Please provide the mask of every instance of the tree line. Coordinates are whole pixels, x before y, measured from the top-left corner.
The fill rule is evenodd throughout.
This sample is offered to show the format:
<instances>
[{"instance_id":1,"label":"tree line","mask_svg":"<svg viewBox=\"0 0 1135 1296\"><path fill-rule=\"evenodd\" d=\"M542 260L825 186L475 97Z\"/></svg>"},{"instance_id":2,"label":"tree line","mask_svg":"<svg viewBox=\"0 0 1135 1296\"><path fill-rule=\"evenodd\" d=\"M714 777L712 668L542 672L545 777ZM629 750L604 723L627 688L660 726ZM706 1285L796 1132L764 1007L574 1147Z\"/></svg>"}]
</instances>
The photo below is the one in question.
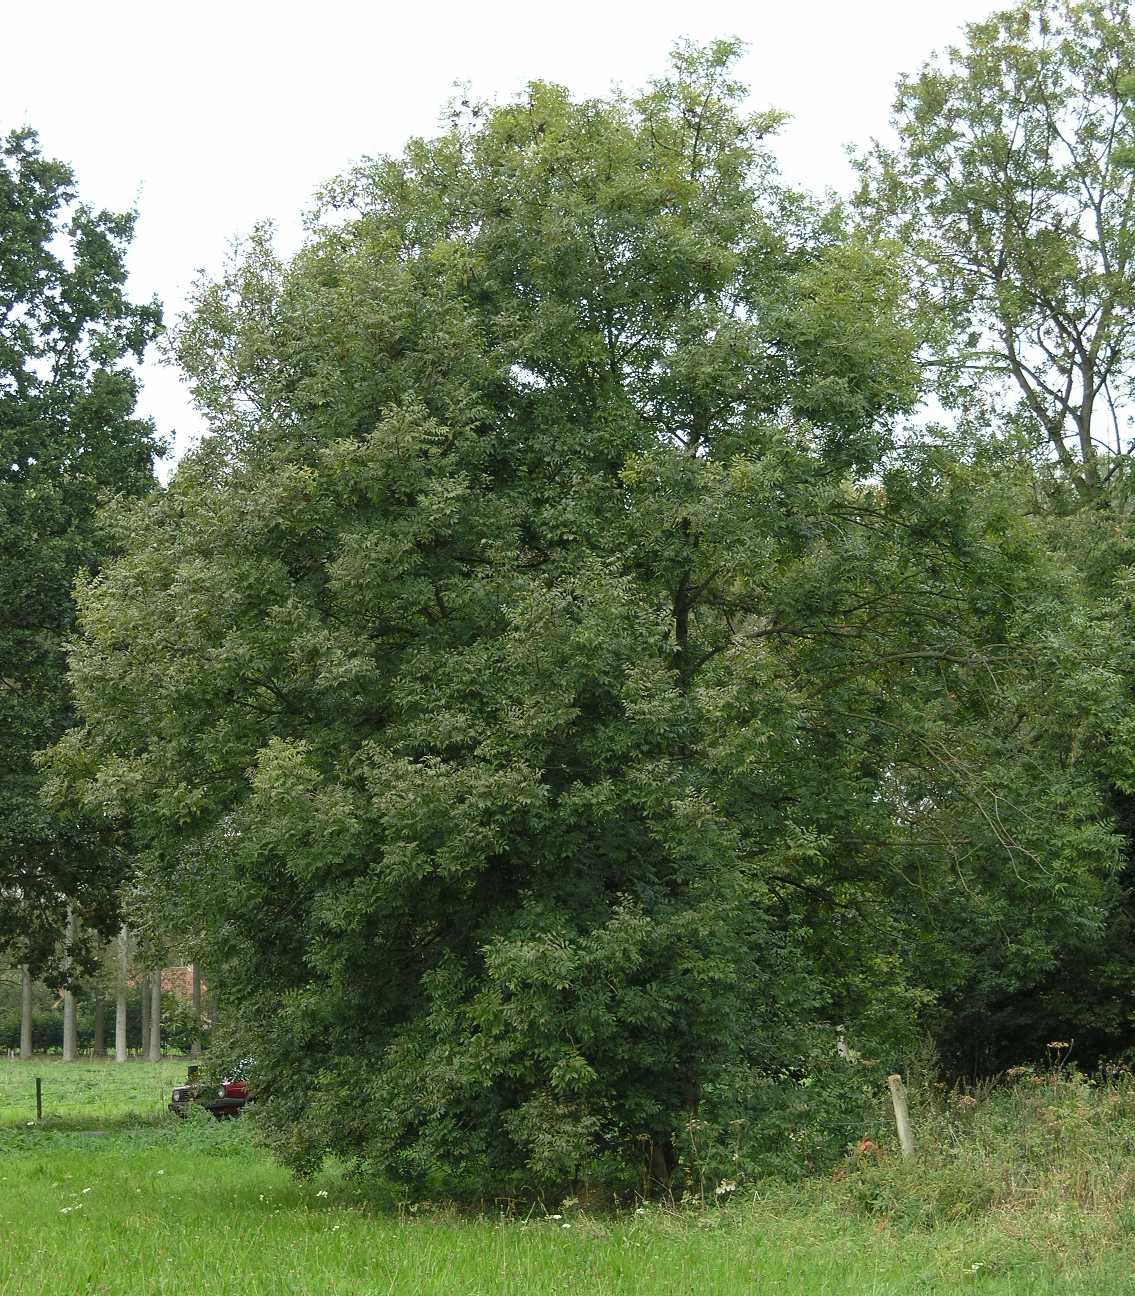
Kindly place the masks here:
<instances>
[{"instance_id":1,"label":"tree line","mask_svg":"<svg viewBox=\"0 0 1135 1296\"><path fill-rule=\"evenodd\" d=\"M331 1154L415 1188L459 1193L672 1184L699 1164L748 1167L770 1128L806 1143L810 1109L837 1126L849 1092L929 1038L947 1076L989 1074L1068 1038L1085 1066L1131 1047L1133 743L1131 408L1135 41L1126 4L1036 0L967 27L964 40L898 86L895 146L862 150L855 199L816 198L784 183L767 144L782 116L746 111L736 42L678 46L667 71L640 93L581 100L539 81L509 104L455 103L442 133L358 166L320 191L301 252L283 260L263 226L166 336L211 430L162 490L152 486L153 430L135 420L127 356L157 329L156 309L127 306L120 265L130 220L71 210L78 252L100 231L106 287L83 318L51 257L49 176L26 133L7 144L12 296L0 408L7 538L50 618L15 597L1 630L5 743L3 935L20 963L56 959L67 906L109 934L127 908L143 931L172 933L223 985L223 1055L254 1058L264 1137L301 1174Z\"/></svg>"},{"instance_id":2,"label":"tree line","mask_svg":"<svg viewBox=\"0 0 1135 1296\"><path fill-rule=\"evenodd\" d=\"M200 968L194 965L151 968L141 963L139 947L125 927L109 943L79 930L62 934L88 947L87 969L67 977L61 989L36 980L30 966L0 966L0 1051L30 1062L37 1053L57 1053L64 1062L87 1057L125 1062L132 1057L159 1062L165 1049L198 1058L207 1042L216 1015Z\"/></svg>"}]
</instances>

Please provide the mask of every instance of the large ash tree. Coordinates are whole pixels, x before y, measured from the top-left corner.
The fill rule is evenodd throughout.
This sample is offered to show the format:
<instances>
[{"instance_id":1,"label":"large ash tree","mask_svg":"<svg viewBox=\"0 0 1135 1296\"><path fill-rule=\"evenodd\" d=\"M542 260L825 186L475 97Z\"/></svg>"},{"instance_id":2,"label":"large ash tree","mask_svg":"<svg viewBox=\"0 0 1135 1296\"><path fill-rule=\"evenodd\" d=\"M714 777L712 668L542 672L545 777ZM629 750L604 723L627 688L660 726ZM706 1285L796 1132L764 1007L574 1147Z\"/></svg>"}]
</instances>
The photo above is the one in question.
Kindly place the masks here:
<instances>
[{"instance_id":1,"label":"large ash tree","mask_svg":"<svg viewBox=\"0 0 1135 1296\"><path fill-rule=\"evenodd\" d=\"M156 304L136 305L125 294L125 259L135 215L96 211L78 201L73 173L65 164L42 157L35 133L23 128L0 140L0 946L20 962L49 963L64 926L67 897L90 924L111 927L124 860L104 830L105 823L55 813L42 801L35 754L51 745L74 721L66 678L66 641L76 621L71 589L78 572L94 572L106 547L95 518L100 500L116 491L138 496L153 485L152 463L159 448L151 423L133 417L137 386L129 361L140 356L161 322Z\"/></svg>"},{"instance_id":2,"label":"large ash tree","mask_svg":"<svg viewBox=\"0 0 1135 1296\"><path fill-rule=\"evenodd\" d=\"M111 519L124 554L85 590L72 676L85 724L57 748L54 777L104 813L130 813L152 902L194 938L194 955L217 972L233 1047L254 1058L265 1131L281 1157L303 1172L331 1151L410 1184L478 1192L552 1188L580 1179L667 1182L690 1149L759 1125L768 1078L834 1053L837 1027L883 1046L917 1014L911 932L931 942L945 906L986 907L1006 931L1042 933L1079 914L1112 845L1061 746L1082 717L1076 688L1044 692L1051 723L1019 724L1069 640L1096 632L1077 618L1077 590L1015 508L1015 480L939 453L892 453L891 424L918 400L912 338L888 250L778 183L762 140L777 118L743 116L728 45L678 52L671 74L640 97L579 101L545 83L507 107L464 106L442 137L368 164L328 189L305 250L282 265L261 233L222 282L204 286L177 344L214 431L162 494Z\"/></svg>"}]
</instances>

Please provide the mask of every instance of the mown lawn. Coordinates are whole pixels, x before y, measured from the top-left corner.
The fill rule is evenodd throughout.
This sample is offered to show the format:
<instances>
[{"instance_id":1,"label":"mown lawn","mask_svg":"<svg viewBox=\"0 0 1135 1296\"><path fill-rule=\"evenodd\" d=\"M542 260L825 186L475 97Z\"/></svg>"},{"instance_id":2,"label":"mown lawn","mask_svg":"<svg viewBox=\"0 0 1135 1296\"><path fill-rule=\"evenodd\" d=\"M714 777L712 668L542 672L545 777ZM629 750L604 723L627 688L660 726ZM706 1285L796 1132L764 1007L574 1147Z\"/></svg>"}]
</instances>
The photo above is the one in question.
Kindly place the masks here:
<instances>
[{"instance_id":1,"label":"mown lawn","mask_svg":"<svg viewBox=\"0 0 1135 1296\"><path fill-rule=\"evenodd\" d=\"M725 1207L683 1212L650 1207L608 1216L585 1216L571 1205L534 1210L523 1218L471 1217L416 1201L382 1210L358 1187L334 1172L298 1185L254 1147L252 1120L217 1122L202 1118L103 1119L104 1133L10 1122L0 1125L0 1295L5 1296L179 1293L230 1296L325 1293L473 1296L743 1296L834 1296L981 1292L994 1296L1135 1294L1135 1201L1128 1220L1087 1181L1035 1204L1020 1193L997 1198L954 1220L955 1203L968 1201L978 1162L962 1170L928 1161L926 1170L881 1166L799 1186L768 1184L741 1189ZM130 1080L130 1065L101 1073L103 1109L121 1102ZM943 1207L928 1226L924 1220L927 1201Z\"/></svg>"}]
</instances>

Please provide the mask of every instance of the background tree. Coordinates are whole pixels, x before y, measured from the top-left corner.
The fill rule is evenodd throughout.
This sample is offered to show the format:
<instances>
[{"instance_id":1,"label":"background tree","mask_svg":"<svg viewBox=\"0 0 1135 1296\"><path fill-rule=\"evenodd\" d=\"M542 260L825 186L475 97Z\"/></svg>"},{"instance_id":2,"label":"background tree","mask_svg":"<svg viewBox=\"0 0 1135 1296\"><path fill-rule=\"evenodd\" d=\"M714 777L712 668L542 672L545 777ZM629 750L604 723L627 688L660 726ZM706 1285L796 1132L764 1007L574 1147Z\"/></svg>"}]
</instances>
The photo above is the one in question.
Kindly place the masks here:
<instances>
[{"instance_id":1,"label":"background tree","mask_svg":"<svg viewBox=\"0 0 1135 1296\"><path fill-rule=\"evenodd\" d=\"M970 409L976 419L1018 429L1027 441L1052 452L1066 482L1083 501L1128 499L1127 484L1111 480L1126 471L1135 366L1135 294L1131 264L1135 246L1135 174L1124 165L1135 140L1135 122L1129 96L1135 65L1135 28L1124 0L1033 0L966 27L967 40L898 85L894 119L901 144L893 151L878 146L864 159L865 201L905 246L935 326L926 356L937 375L937 390L949 405Z\"/></svg>"},{"instance_id":2,"label":"background tree","mask_svg":"<svg viewBox=\"0 0 1135 1296\"><path fill-rule=\"evenodd\" d=\"M1047 544L1080 571L1085 582L1078 653L1053 660L1052 669L1075 678L1084 698L1095 696L1093 718L1063 759L1091 768L1126 846L1124 869L1101 883L1094 921L1072 924L1058 943L1042 945L1011 969L1003 940L968 918L953 939L971 942L978 956L952 979L936 1029L944 1063L953 1073L980 1074L1039 1057L1052 1038L1075 1040L1078 1060L1086 1066L1135 1042L1129 1008L1132 982L1131 701L1135 694L1130 642L1130 426L1135 336L1131 261L1135 240L1135 179L1129 167L1135 130L1132 102L1135 38L1129 5L1102 0L1034 0L967 27L966 41L900 83L894 112L900 147L874 150L863 159L863 201L873 218L903 242L909 274L920 286L925 334L922 356L939 399L984 452L1010 465L1020 457L1036 465L1036 481L1020 495L1019 510L1047 512Z\"/></svg>"},{"instance_id":3,"label":"background tree","mask_svg":"<svg viewBox=\"0 0 1135 1296\"><path fill-rule=\"evenodd\" d=\"M65 677L65 642L75 623L71 587L78 571L94 572L106 548L95 523L96 506L107 493L142 494L153 485L152 464L160 448L151 423L133 417L137 385L129 360L138 359L160 325L158 305L135 306L125 295L125 255L136 217L91 209L78 201L71 169L41 156L34 131L15 130L0 145L0 572L0 935L0 942L19 961L48 964L65 924L66 896L86 924L108 932L113 926L116 887L126 861L106 838L102 816L83 821L52 812L41 803L34 754L51 745L73 720Z\"/></svg>"}]
</instances>

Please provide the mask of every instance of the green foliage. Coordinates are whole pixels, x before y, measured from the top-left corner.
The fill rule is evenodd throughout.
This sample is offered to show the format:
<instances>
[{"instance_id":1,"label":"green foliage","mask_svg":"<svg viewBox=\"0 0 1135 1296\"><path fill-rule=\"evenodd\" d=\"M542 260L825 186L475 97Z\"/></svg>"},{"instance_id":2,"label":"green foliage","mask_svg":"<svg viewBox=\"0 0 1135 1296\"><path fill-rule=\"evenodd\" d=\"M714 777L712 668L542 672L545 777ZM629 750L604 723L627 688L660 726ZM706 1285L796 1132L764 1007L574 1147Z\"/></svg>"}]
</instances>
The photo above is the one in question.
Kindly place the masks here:
<instances>
[{"instance_id":1,"label":"green foliage","mask_svg":"<svg viewBox=\"0 0 1135 1296\"><path fill-rule=\"evenodd\" d=\"M160 325L157 305L135 306L124 295L126 251L133 231L134 215L94 211L77 201L71 169L40 154L35 133L23 128L0 142L0 564L5 574L0 599L0 944L18 960L49 967L63 922L63 895L70 896L87 923L109 930L116 908L115 889L125 866L97 821L76 822L41 805L34 754L54 742L73 720L65 682L65 643L75 624L71 590L77 571L93 572L106 548L94 522L97 505L111 491L139 495L152 485L152 460L160 447L149 424L132 417L137 385L128 361L140 356Z\"/></svg>"},{"instance_id":2,"label":"green foliage","mask_svg":"<svg viewBox=\"0 0 1135 1296\"><path fill-rule=\"evenodd\" d=\"M82 629L70 676L84 723L55 748L51 791L132 825L140 855L139 902L185 938L222 987L220 1061L252 1055L265 1138L295 1171L313 1173L330 1153L415 1192L539 1194L597 1182L618 1193L692 1186L725 1155L742 1120L755 1167L787 1129L813 1129L792 1159L819 1166L843 1136L818 1059L834 1051L837 1026L881 1057L902 1049L932 992L968 967L957 932L981 922L1019 966L1084 921L1115 851L1091 778L1068 754L1121 685L1106 668L1083 678L1055 669L1086 643L1105 661L1112 627L1094 621L1075 570L1050 551L1043 523L1020 508L1031 481L981 452L896 446L894 424L917 400L916 341L891 247L778 183L762 139L775 117L744 117L726 46L678 50L672 72L639 97L575 102L562 88L535 83L518 103L457 113L448 132L331 184L303 251L282 265L262 230L224 281L205 286L176 343L215 432L159 496L115 509L108 524L123 554L80 590ZM811 1126L794 1100L811 1085L819 1115ZM684 1136L694 1128L712 1160L699 1162Z\"/></svg>"},{"instance_id":3,"label":"green foliage","mask_svg":"<svg viewBox=\"0 0 1135 1296\"><path fill-rule=\"evenodd\" d=\"M1126 412L1134 396L1135 298L1132 294L1132 255L1135 250L1135 179L1125 161L1135 141L1135 110L1129 100L1135 41L1129 6L1121 0L1030 0L967 27L966 42L899 83L894 116L901 144L894 152L877 147L863 161L865 203L904 246L910 275L921 284L927 358L939 394L986 431L1006 429L1031 448L1056 455L1064 490L1087 502L1128 490Z\"/></svg>"},{"instance_id":4,"label":"green foliage","mask_svg":"<svg viewBox=\"0 0 1135 1296\"><path fill-rule=\"evenodd\" d=\"M52 1011L38 1011L32 1014L32 1037L33 1049L37 1052L61 1050L63 1042L63 1015L60 1009ZM18 1050L20 1043L20 1017L18 1012L8 1011L0 1016L0 1048ZM77 1047L82 1051L94 1048L94 1019L88 1014L79 1013L76 1034ZM136 1001L129 1022L129 1032L133 1047L138 1047L140 1039L140 1007ZM109 1036L112 1048L113 1019L112 1015Z\"/></svg>"},{"instance_id":5,"label":"green foliage","mask_svg":"<svg viewBox=\"0 0 1135 1296\"><path fill-rule=\"evenodd\" d=\"M166 993L162 998L162 1047L187 1053L195 1035L195 1024L191 1005L178 996ZM33 1014L33 1047L36 1052L61 1050L63 1039L63 1018L61 1005L57 1001L53 1006L38 1006ZM78 1048L84 1051L94 1048L95 1030L95 1005L92 996L80 992L77 1001L76 1039ZM0 1049L19 1050L20 1010L18 1002L0 1003ZM135 990L127 997L127 1041L131 1049L144 1049L141 1031L142 1004L140 996ZM115 1000L104 1000L104 1042L112 1054L114 1048ZM209 1032L207 1028L202 1032L202 1041L208 1042Z\"/></svg>"},{"instance_id":6,"label":"green foliage","mask_svg":"<svg viewBox=\"0 0 1135 1296\"><path fill-rule=\"evenodd\" d=\"M1072 516L1049 518L1050 543L1085 576L1085 599L1077 633L1045 669L1065 677L1085 709L1080 724L1068 720L1066 762L1096 781L1122 847L1117 869L1101 880L1088 908L1070 917L1058 942L1022 946L1016 967L1007 963L999 930L975 924L955 936L968 942L973 955L972 970L946 991L935 1028L941 1059L950 1075L971 1077L994 1074L1018 1063L1042 1063L1049 1040L1071 1040L1075 1062L1089 1070L1135 1045L1135 1027L1130 1008L1135 963L1131 844L1135 836L1130 770L1134 753L1131 703L1135 693L1130 587L1132 554L1128 529L1110 508L1081 510ZM1029 705L1042 706L1039 693Z\"/></svg>"},{"instance_id":7,"label":"green foliage","mask_svg":"<svg viewBox=\"0 0 1135 1296\"><path fill-rule=\"evenodd\" d=\"M988 1169L962 1165L948 1165L928 1174L925 1165L910 1164L899 1167L864 1161L861 1170L850 1180L849 1193L856 1205L867 1213L887 1219L908 1228L934 1228L984 1213L996 1199L998 1183Z\"/></svg>"},{"instance_id":8,"label":"green foliage","mask_svg":"<svg viewBox=\"0 0 1135 1296\"><path fill-rule=\"evenodd\" d=\"M919 287L923 361L936 394L988 456L1036 465L1031 506L1023 494L1014 508L1048 513L1047 544L1081 574L1085 587L1074 633L1053 635L1035 623L1048 667L1036 679L1063 677L1059 690L1085 710L1063 722L1072 739L1061 762L1093 777L1123 842L1123 868L1100 886L1089 907L1070 912L1060 938L1019 931L1007 943L1002 914L985 904L947 916L944 944L972 952L938 980L946 989L933 1024L943 1063L953 1075L977 1076L1042 1057L1047 1040L1072 1039L1079 1062L1088 1066L1135 1043L1129 1000L1132 989L1131 783L1133 674L1130 641L1130 412L1135 393L1135 299L1131 294L1135 179L1125 161L1135 139L1135 110L1131 97L1135 36L1129 5L1105 0L1043 0L1014 6L966 28L966 39L899 84L894 114L900 145L892 151L877 147L862 160L864 207L901 244L908 274ZM1023 726L1049 705L1043 684L1018 700ZM1080 849L1066 838L1066 858Z\"/></svg>"},{"instance_id":9,"label":"green foliage","mask_svg":"<svg viewBox=\"0 0 1135 1296\"><path fill-rule=\"evenodd\" d=\"M207 1022L199 1028L191 1001L171 993L163 993L161 1003L162 1046L177 1052L188 1053L195 1039L207 1047L210 1036L210 1028Z\"/></svg>"},{"instance_id":10,"label":"green foliage","mask_svg":"<svg viewBox=\"0 0 1135 1296\"><path fill-rule=\"evenodd\" d=\"M881 1082L878 1066L844 1061L819 1047L830 1044L830 1040L818 1040L815 1054L807 1060L807 1069L794 1074L742 1066L727 1069L706 1089L698 1116L689 1118L677 1133L687 1178L687 1190L705 1201L720 1200L741 1189L771 1179L791 1182L830 1171L844 1160L848 1148L874 1122Z\"/></svg>"}]
</instances>

